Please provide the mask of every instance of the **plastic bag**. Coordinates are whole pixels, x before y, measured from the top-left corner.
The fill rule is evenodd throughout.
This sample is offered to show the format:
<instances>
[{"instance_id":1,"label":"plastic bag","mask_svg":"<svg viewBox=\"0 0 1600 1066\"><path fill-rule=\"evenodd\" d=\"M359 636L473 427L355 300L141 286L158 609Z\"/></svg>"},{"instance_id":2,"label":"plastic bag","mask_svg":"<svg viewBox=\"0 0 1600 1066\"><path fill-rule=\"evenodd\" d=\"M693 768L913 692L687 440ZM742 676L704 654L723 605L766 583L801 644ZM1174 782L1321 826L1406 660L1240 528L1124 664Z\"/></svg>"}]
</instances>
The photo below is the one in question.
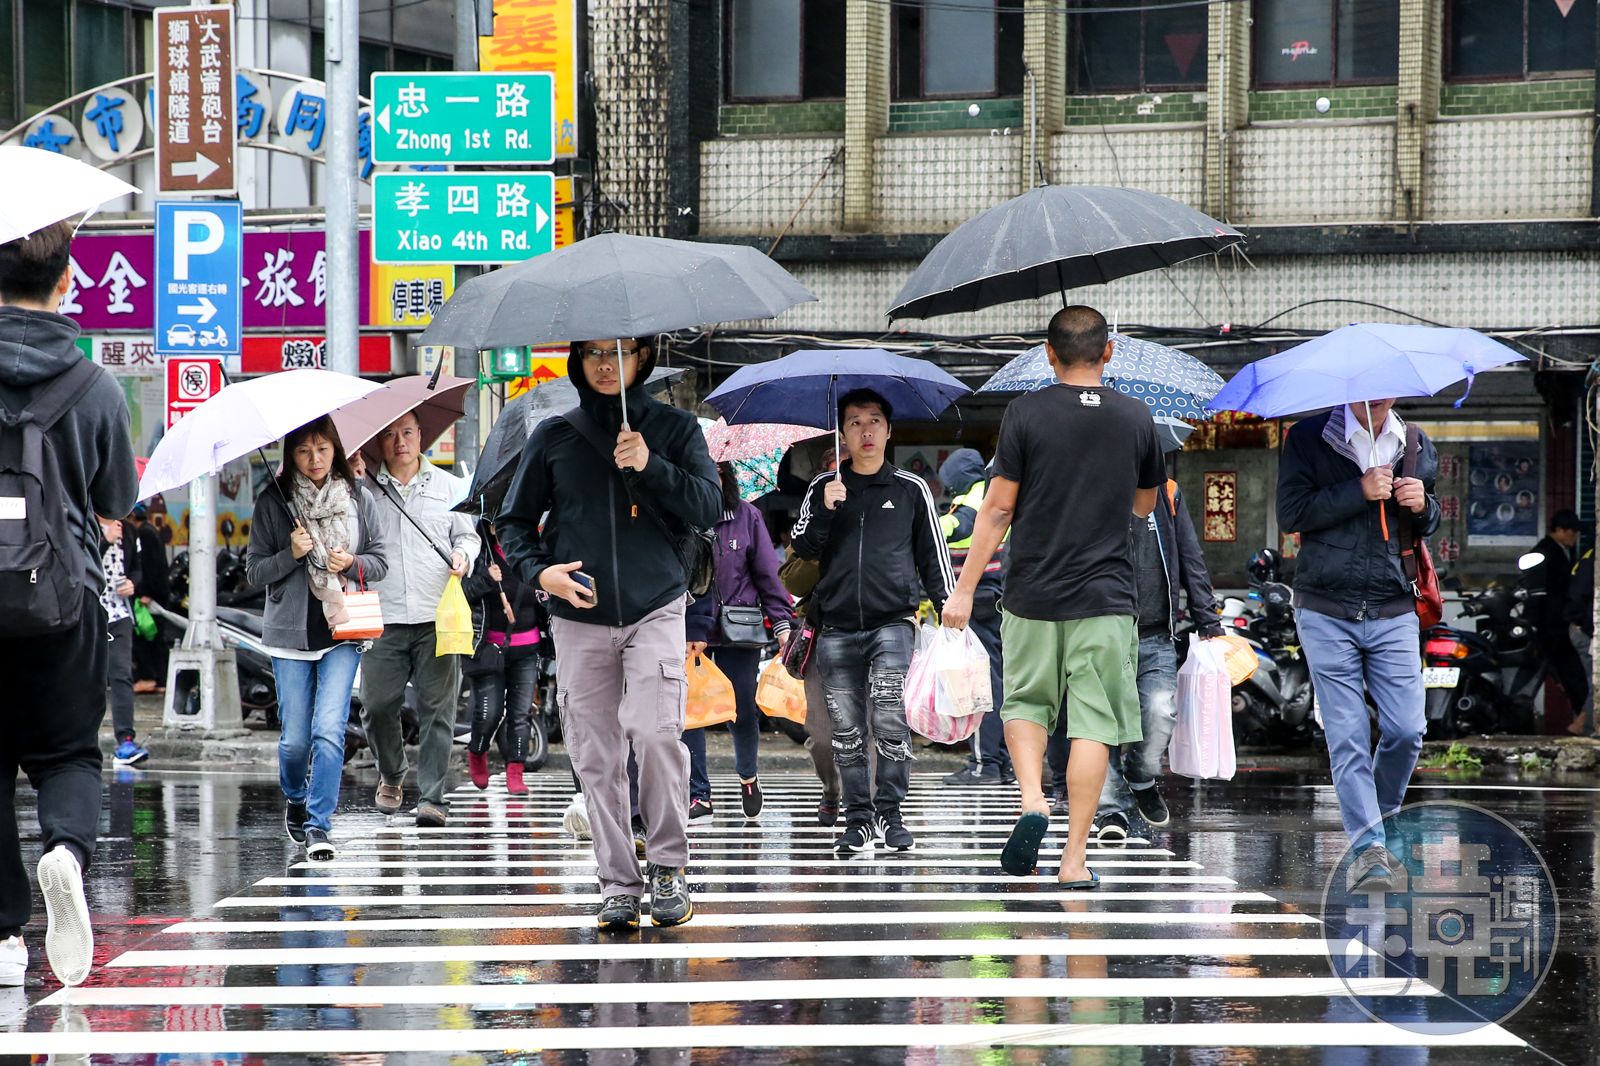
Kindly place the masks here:
<instances>
[{"instance_id":1,"label":"plastic bag","mask_svg":"<svg viewBox=\"0 0 1600 1066\"><path fill-rule=\"evenodd\" d=\"M766 716L785 719L804 725L807 707L804 682L792 676L784 666L781 658L773 658L761 673L756 695L757 705Z\"/></svg>"},{"instance_id":2,"label":"plastic bag","mask_svg":"<svg viewBox=\"0 0 1600 1066\"><path fill-rule=\"evenodd\" d=\"M159 628L153 615L141 599L133 599L131 606L135 635L146 641L155 641L159 635Z\"/></svg>"},{"instance_id":3,"label":"plastic bag","mask_svg":"<svg viewBox=\"0 0 1600 1066\"><path fill-rule=\"evenodd\" d=\"M703 656L690 656L685 663L687 686L687 704L685 729L693 729L733 721L737 716L736 696L731 682L710 659Z\"/></svg>"},{"instance_id":4,"label":"plastic bag","mask_svg":"<svg viewBox=\"0 0 1600 1066\"><path fill-rule=\"evenodd\" d=\"M451 655L472 655L474 651L472 615L470 606L464 594L459 576L451 575L447 581L436 611L435 623L436 633L436 658Z\"/></svg>"},{"instance_id":5,"label":"plastic bag","mask_svg":"<svg viewBox=\"0 0 1600 1066\"><path fill-rule=\"evenodd\" d=\"M1178 674L1177 717L1169 751L1169 763L1172 772L1199 779L1233 779L1236 769L1231 707L1231 684L1223 648L1191 635L1187 659Z\"/></svg>"},{"instance_id":6,"label":"plastic bag","mask_svg":"<svg viewBox=\"0 0 1600 1066\"><path fill-rule=\"evenodd\" d=\"M988 674L988 658L969 630L925 627L923 646L914 656L905 684L905 695L908 725L919 735L938 743L956 743L970 738L978 729L991 703ZM979 665L982 670L982 701L972 692L971 676ZM947 710L968 709L966 714L950 714ZM978 659L972 655L971 648L976 648Z\"/></svg>"},{"instance_id":7,"label":"plastic bag","mask_svg":"<svg viewBox=\"0 0 1600 1066\"><path fill-rule=\"evenodd\" d=\"M1237 686L1252 677L1259 667L1260 659L1255 647L1245 638L1235 635L1225 635L1214 640L1215 645L1222 647L1224 654L1224 662L1229 674L1231 686Z\"/></svg>"},{"instance_id":8,"label":"plastic bag","mask_svg":"<svg viewBox=\"0 0 1600 1066\"><path fill-rule=\"evenodd\" d=\"M935 677L935 707L939 714L951 717L980 716L993 709L989 657L971 628L956 629L940 628L930 649Z\"/></svg>"}]
</instances>

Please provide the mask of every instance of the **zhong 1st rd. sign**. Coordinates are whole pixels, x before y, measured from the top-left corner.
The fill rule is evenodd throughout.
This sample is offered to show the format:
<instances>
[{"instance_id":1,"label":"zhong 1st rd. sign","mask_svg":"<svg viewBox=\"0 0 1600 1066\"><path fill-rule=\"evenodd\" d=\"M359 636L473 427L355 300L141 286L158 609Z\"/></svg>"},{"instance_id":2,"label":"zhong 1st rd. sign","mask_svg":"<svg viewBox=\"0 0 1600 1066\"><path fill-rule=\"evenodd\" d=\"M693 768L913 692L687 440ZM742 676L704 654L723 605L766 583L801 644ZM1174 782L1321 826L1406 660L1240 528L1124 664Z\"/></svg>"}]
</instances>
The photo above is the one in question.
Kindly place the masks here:
<instances>
[{"instance_id":1,"label":"zhong 1st rd. sign","mask_svg":"<svg viewBox=\"0 0 1600 1066\"><path fill-rule=\"evenodd\" d=\"M549 172L440 173L378 174L374 180L373 260L380 263L512 264L554 249L555 180Z\"/></svg>"},{"instance_id":2,"label":"zhong 1st rd. sign","mask_svg":"<svg viewBox=\"0 0 1600 1066\"><path fill-rule=\"evenodd\" d=\"M372 76L373 109L372 154L379 164L544 165L554 161L554 81L550 73L377 73Z\"/></svg>"}]
</instances>

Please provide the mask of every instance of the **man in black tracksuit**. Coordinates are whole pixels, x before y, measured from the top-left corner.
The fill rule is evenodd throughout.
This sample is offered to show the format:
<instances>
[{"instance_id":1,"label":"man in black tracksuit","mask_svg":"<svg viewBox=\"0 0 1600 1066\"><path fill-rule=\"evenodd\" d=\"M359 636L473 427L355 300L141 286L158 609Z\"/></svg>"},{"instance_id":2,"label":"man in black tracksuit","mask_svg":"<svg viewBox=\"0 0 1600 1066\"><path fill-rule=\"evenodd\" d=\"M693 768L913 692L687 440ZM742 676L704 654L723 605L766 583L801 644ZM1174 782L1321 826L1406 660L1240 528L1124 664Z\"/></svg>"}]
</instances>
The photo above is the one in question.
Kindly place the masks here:
<instances>
[{"instance_id":1,"label":"man in black tracksuit","mask_svg":"<svg viewBox=\"0 0 1600 1066\"><path fill-rule=\"evenodd\" d=\"M1549 664L1565 693L1575 719L1580 717L1589 694L1589 682L1580 654L1571 639L1566 615L1570 588L1583 522L1572 509L1561 509L1551 518L1547 534L1533 550L1545 560L1529 571L1526 580L1531 588L1543 590L1543 599L1533 611L1535 632Z\"/></svg>"},{"instance_id":2,"label":"man in black tracksuit","mask_svg":"<svg viewBox=\"0 0 1600 1066\"><path fill-rule=\"evenodd\" d=\"M689 756L680 739L685 719L687 577L674 542L685 527L712 528L721 516L721 483L694 415L648 398L644 387L655 361L648 338L575 342L567 371L580 396L578 409L540 424L532 433L496 524L508 562L524 581L548 593L557 668L558 704L567 749L586 793L603 901L597 919L604 930L636 928L644 889L632 836L627 765L630 747L639 767L639 811L645 824L652 921L659 926L679 925L693 916L686 878ZM619 397L626 386L626 421Z\"/></svg>"},{"instance_id":3,"label":"man in black tracksuit","mask_svg":"<svg viewBox=\"0 0 1600 1066\"><path fill-rule=\"evenodd\" d=\"M812 595L811 618L822 626L817 653L833 730L833 749L843 786L847 827L835 846L842 855L869 850L876 835L892 850L907 851L915 842L901 819L900 805L907 791L911 747L902 691L914 644L916 613L924 593L941 610L955 583L928 485L919 477L896 468L886 458L892 412L882 397L868 390L856 390L839 401L839 424L850 458L837 476L824 473L812 482L791 537L797 556L820 561L821 576ZM869 727L877 746L876 789L870 779L866 746Z\"/></svg>"}]
</instances>

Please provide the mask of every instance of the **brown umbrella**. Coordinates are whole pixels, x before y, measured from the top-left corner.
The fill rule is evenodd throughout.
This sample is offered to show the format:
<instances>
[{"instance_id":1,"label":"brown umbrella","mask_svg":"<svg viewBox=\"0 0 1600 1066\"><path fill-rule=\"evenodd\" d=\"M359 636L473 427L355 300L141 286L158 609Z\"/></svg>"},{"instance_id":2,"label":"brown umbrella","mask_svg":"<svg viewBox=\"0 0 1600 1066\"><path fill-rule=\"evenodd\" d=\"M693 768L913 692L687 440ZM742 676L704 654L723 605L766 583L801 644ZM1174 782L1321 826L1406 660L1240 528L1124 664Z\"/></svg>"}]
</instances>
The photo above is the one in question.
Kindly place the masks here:
<instances>
[{"instance_id":1,"label":"brown umbrella","mask_svg":"<svg viewBox=\"0 0 1600 1066\"><path fill-rule=\"evenodd\" d=\"M463 415L466 389L474 383L470 379L441 375L437 379L431 374L402 377L389 382L381 389L333 412L332 417L347 454L362 453L374 469L382 462L377 436L387 427L407 412L415 414L420 428L421 447L425 450L437 442L448 428Z\"/></svg>"}]
</instances>

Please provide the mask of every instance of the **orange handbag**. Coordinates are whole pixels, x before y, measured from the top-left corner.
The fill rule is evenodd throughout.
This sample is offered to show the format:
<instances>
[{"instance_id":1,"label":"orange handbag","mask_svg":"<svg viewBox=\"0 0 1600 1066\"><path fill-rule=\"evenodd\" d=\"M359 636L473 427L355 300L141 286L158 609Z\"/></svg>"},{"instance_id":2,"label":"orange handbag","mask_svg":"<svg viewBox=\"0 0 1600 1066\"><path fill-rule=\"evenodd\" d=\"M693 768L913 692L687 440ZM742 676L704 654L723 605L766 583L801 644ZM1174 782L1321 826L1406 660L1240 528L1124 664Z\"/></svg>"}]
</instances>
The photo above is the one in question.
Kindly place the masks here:
<instances>
[{"instance_id":1,"label":"orange handbag","mask_svg":"<svg viewBox=\"0 0 1600 1066\"><path fill-rule=\"evenodd\" d=\"M347 615L346 621L332 628L332 637L338 641L361 641L374 640L381 636L384 630L383 617L379 594L366 588L363 568L357 562L358 591L346 591L344 596Z\"/></svg>"}]
</instances>

